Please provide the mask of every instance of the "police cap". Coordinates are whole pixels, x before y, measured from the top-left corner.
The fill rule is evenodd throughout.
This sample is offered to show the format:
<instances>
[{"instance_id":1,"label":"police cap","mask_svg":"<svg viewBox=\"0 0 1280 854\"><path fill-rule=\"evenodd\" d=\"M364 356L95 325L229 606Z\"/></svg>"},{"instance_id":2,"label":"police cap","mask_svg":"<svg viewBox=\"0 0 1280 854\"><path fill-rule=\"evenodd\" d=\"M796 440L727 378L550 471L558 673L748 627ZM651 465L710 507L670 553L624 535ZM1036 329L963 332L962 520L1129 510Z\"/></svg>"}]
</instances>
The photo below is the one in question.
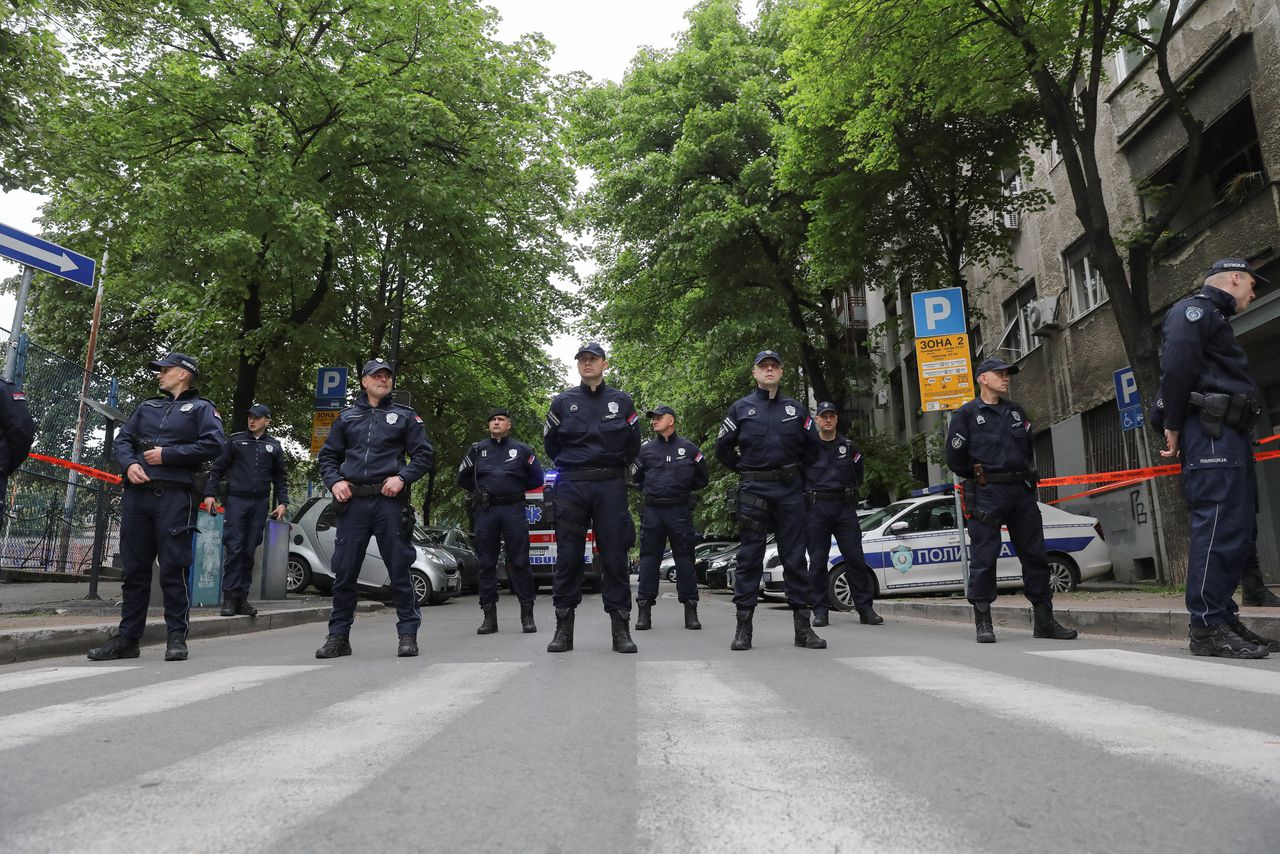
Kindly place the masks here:
<instances>
[{"instance_id":1,"label":"police cap","mask_svg":"<svg viewBox=\"0 0 1280 854\"><path fill-rule=\"evenodd\" d=\"M994 356L985 358L975 369L975 377L980 375L985 372L999 370L1006 370L1010 376L1018 373L1019 369L1016 365L1011 365L999 358Z\"/></svg>"},{"instance_id":2,"label":"police cap","mask_svg":"<svg viewBox=\"0 0 1280 854\"><path fill-rule=\"evenodd\" d=\"M822 401L817 404L816 411L817 416L829 412L838 412L838 410L834 403L829 401Z\"/></svg>"},{"instance_id":3,"label":"police cap","mask_svg":"<svg viewBox=\"0 0 1280 854\"><path fill-rule=\"evenodd\" d=\"M264 404L256 403L247 410L247 414L252 416L261 418L266 417L271 417L271 410Z\"/></svg>"},{"instance_id":4,"label":"police cap","mask_svg":"<svg viewBox=\"0 0 1280 854\"><path fill-rule=\"evenodd\" d=\"M198 363L191 357L185 354L175 352L171 352L160 359L149 362L148 368L158 371L166 367L180 367L188 371L194 376L199 377Z\"/></svg>"},{"instance_id":5,"label":"police cap","mask_svg":"<svg viewBox=\"0 0 1280 854\"><path fill-rule=\"evenodd\" d=\"M763 361L770 359L777 361L781 366L782 362L782 358L778 352L769 349L765 349L756 354L753 364L758 365Z\"/></svg>"},{"instance_id":6,"label":"police cap","mask_svg":"<svg viewBox=\"0 0 1280 854\"><path fill-rule=\"evenodd\" d=\"M602 346L596 342L589 342L581 345L575 354L575 360L585 354L589 354L597 356L602 359L606 359L606 353Z\"/></svg>"},{"instance_id":7,"label":"police cap","mask_svg":"<svg viewBox=\"0 0 1280 854\"><path fill-rule=\"evenodd\" d=\"M361 376L368 376L378 371L384 370L394 374L391 364L384 359L380 358L377 358L367 361L362 369Z\"/></svg>"},{"instance_id":8,"label":"police cap","mask_svg":"<svg viewBox=\"0 0 1280 854\"><path fill-rule=\"evenodd\" d=\"M1259 282L1263 284L1269 284L1269 280L1259 274L1247 260L1238 258L1225 258L1217 260L1209 267L1205 274L1206 279L1223 272L1244 272L1250 274Z\"/></svg>"},{"instance_id":9,"label":"police cap","mask_svg":"<svg viewBox=\"0 0 1280 854\"><path fill-rule=\"evenodd\" d=\"M674 417L676 413L672 407L668 405L661 405L655 408L646 410L646 416L651 419L663 415L670 415Z\"/></svg>"},{"instance_id":10,"label":"police cap","mask_svg":"<svg viewBox=\"0 0 1280 854\"><path fill-rule=\"evenodd\" d=\"M495 407L490 409L486 420L489 421L496 417L505 417L510 419L510 413L508 409L500 407Z\"/></svg>"}]
</instances>

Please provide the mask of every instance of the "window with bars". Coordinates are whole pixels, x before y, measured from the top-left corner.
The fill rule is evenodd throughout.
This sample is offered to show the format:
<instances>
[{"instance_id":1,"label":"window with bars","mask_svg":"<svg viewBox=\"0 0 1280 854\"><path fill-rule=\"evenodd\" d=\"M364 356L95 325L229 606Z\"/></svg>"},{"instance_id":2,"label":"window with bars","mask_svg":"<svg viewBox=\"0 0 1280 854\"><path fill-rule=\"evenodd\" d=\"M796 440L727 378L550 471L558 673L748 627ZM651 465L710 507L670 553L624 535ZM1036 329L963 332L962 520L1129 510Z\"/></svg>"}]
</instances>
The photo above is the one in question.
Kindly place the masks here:
<instances>
[{"instance_id":1,"label":"window with bars","mask_svg":"<svg viewBox=\"0 0 1280 854\"><path fill-rule=\"evenodd\" d=\"M1034 437L1034 452L1036 468L1041 479L1056 477L1056 468L1051 431L1045 430ZM1056 500L1059 496L1057 487L1044 487L1039 489L1039 501L1050 502Z\"/></svg>"},{"instance_id":2,"label":"window with bars","mask_svg":"<svg viewBox=\"0 0 1280 854\"><path fill-rule=\"evenodd\" d=\"M1082 417L1085 436L1086 472L1091 473L1131 469L1139 467L1137 438L1138 430L1122 431L1120 417L1113 400L1085 412Z\"/></svg>"}]
</instances>

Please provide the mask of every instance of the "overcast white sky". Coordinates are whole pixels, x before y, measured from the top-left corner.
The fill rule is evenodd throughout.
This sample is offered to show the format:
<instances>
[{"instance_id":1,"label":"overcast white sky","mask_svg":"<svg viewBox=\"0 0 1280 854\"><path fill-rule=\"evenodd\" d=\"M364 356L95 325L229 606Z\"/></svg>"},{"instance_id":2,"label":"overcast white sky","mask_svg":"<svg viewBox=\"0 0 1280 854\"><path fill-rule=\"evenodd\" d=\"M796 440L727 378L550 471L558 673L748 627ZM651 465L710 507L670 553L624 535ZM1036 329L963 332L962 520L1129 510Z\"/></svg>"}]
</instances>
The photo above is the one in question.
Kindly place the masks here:
<instances>
[{"instance_id":1,"label":"overcast white sky","mask_svg":"<svg viewBox=\"0 0 1280 854\"><path fill-rule=\"evenodd\" d=\"M502 18L498 33L500 40L510 41L525 33L540 32L557 47L550 64L553 73L584 71L596 79L620 79L632 57L640 46L668 47L674 43L674 35L685 28L684 13L695 4L693 0L515 0L487 0L486 4L498 10ZM0 195L0 222L36 234L41 230L35 221L44 198L29 193L15 192ZM568 374L577 338L563 338L553 344L553 355L564 359ZM11 294L0 297L0 326L10 328L13 319L14 299ZM17 273L17 266L0 258L0 278L7 278ZM744 5L753 12L755 5L748 0Z\"/></svg>"}]
</instances>

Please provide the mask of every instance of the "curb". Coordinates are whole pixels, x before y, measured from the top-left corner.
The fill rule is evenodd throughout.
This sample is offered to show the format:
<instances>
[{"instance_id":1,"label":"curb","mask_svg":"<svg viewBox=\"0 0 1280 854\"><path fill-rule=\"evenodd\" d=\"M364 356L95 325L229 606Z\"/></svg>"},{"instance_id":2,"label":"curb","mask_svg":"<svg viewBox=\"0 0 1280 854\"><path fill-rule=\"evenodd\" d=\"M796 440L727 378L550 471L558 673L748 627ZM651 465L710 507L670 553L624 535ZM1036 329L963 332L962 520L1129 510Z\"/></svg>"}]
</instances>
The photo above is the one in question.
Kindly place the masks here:
<instances>
[{"instance_id":1,"label":"curb","mask_svg":"<svg viewBox=\"0 0 1280 854\"><path fill-rule=\"evenodd\" d=\"M1122 610L1076 607L1072 608L1055 608L1054 614L1064 625L1077 628L1083 638L1094 636L1140 638L1185 641L1188 633L1187 613L1183 610L1149 609ZM973 607L966 602L953 603L876 600L875 607L880 614L938 621L973 623ZM1032 610L1029 604L1020 606L993 604L991 610L995 627L1030 631L1032 627ZM1246 614L1242 620L1261 635L1280 636L1280 614Z\"/></svg>"},{"instance_id":2,"label":"curb","mask_svg":"<svg viewBox=\"0 0 1280 854\"><path fill-rule=\"evenodd\" d=\"M106 641L116 633L118 626L114 623L0 630L0 665L66 655L83 654L92 647ZM331 605L306 608L275 610L260 609L256 617L196 616L189 620L188 639L201 639L266 631L329 620ZM148 620L140 644L147 645L165 643L168 631L162 618ZM367 613L383 610L386 606L379 602L357 602L356 613Z\"/></svg>"}]
</instances>

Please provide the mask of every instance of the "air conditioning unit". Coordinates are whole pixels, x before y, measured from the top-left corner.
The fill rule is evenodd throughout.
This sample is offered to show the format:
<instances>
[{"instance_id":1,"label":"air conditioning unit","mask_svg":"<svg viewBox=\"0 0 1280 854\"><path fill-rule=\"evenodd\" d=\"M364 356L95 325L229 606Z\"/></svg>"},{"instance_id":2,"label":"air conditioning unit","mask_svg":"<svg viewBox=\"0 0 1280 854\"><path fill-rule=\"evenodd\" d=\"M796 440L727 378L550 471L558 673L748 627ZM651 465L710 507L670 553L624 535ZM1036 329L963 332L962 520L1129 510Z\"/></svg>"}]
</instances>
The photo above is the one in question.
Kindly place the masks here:
<instances>
[{"instance_id":1,"label":"air conditioning unit","mask_svg":"<svg viewBox=\"0 0 1280 854\"><path fill-rule=\"evenodd\" d=\"M1019 227L1019 215L1017 212L1008 211L1001 213L1001 219L1003 227L1008 230L1017 230Z\"/></svg>"},{"instance_id":2,"label":"air conditioning unit","mask_svg":"<svg viewBox=\"0 0 1280 854\"><path fill-rule=\"evenodd\" d=\"M1048 337L1054 332L1062 328L1059 322L1059 297L1055 295L1032 300L1026 307L1028 325L1033 336Z\"/></svg>"},{"instance_id":3,"label":"air conditioning unit","mask_svg":"<svg viewBox=\"0 0 1280 854\"><path fill-rule=\"evenodd\" d=\"M881 388L876 391L876 404L878 408L883 408L887 407L889 399L888 390L885 388Z\"/></svg>"}]
</instances>

